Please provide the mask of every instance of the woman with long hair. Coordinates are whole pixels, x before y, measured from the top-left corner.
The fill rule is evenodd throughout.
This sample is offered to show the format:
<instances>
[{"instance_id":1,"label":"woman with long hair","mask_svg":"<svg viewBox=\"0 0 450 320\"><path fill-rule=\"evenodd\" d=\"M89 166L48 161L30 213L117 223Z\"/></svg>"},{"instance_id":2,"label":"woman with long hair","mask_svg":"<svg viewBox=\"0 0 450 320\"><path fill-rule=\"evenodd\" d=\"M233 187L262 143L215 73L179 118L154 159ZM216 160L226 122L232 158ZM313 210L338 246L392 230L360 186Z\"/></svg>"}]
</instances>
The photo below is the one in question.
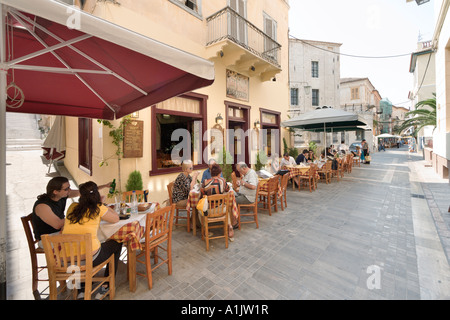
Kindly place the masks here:
<instances>
[{"instance_id":1,"label":"woman with long hair","mask_svg":"<svg viewBox=\"0 0 450 320\"><path fill-rule=\"evenodd\" d=\"M92 254L94 267L107 260L114 253L115 268L114 272L116 272L122 247L122 244L110 239L101 244L97 237L100 221L103 220L110 223L115 223L120 220L118 214L112 209L102 204L102 198L99 193L97 185L94 182L90 181L79 185L80 198L78 203L74 203L69 207L62 232L64 234L91 234L92 238L92 253L85 252L85 248L81 248L82 254ZM107 289L102 287L100 294L103 295ZM109 275L110 270L106 267L105 275Z\"/></svg>"}]
</instances>

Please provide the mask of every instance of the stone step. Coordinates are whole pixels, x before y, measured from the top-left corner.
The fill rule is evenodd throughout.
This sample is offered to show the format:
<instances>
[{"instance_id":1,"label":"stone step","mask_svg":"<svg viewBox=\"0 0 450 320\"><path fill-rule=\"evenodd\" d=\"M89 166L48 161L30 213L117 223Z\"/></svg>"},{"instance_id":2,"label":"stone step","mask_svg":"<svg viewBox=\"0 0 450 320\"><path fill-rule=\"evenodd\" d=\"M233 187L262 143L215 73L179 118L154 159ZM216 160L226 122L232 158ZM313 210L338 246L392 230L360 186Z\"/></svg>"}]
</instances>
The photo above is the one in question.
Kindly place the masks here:
<instances>
[{"instance_id":1,"label":"stone step","mask_svg":"<svg viewBox=\"0 0 450 320\"><path fill-rule=\"evenodd\" d=\"M43 145L44 140L38 139L7 139L6 142L6 150L36 150L41 149L42 143Z\"/></svg>"}]
</instances>

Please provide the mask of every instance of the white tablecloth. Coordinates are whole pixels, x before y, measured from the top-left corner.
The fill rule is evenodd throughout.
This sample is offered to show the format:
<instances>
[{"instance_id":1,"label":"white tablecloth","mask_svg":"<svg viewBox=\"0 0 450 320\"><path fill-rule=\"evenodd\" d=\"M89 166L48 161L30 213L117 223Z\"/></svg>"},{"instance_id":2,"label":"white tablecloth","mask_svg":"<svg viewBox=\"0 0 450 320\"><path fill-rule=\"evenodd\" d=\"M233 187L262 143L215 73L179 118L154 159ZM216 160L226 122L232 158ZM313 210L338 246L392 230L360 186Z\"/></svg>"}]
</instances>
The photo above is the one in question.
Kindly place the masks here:
<instances>
[{"instance_id":1,"label":"white tablecloth","mask_svg":"<svg viewBox=\"0 0 450 320\"><path fill-rule=\"evenodd\" d=\"M109 223L105 221L101 221L97 235L100 242L103 242L111 237L115 233L123 226L131 222L135 221L139 221L141 226L145 227L146 214L149 213L154 212L156 207L157 203L153 203L148 210L139 212L130 215L130 218L122 220L116 223Z\"/></svg>"}]
</instances>

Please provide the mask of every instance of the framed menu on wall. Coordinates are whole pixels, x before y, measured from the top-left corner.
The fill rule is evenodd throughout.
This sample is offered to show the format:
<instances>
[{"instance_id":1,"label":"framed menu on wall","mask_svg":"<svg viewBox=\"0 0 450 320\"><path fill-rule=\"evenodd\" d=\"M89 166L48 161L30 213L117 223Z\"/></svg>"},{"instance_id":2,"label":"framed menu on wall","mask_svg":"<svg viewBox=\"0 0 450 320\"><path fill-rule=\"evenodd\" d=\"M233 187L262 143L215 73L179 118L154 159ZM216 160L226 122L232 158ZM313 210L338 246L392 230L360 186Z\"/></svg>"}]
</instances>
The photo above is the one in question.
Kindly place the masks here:
<instances>
[{"instance_id":1,"label":"framed menu on wall","mask_svg":"<svg viewBox=\"0 0 450 320\"><path fill-rule=\"evenodd\" d=\"M227 97L235 98L236 99L245 101L249 102L249 78L236 72L226 69L226 93Z\"/></svg>"},{"instance_id":2,"label":"framed menu on wall","mask_svg":"<svg viewBox=\"0 0 450 320\"><path fill-rule=\"evenodd\" d=\"M143 157L143 121L139 120L132 120L124 126L123 154L123 158L134 158Z\"/></svg>"}]
</instances>

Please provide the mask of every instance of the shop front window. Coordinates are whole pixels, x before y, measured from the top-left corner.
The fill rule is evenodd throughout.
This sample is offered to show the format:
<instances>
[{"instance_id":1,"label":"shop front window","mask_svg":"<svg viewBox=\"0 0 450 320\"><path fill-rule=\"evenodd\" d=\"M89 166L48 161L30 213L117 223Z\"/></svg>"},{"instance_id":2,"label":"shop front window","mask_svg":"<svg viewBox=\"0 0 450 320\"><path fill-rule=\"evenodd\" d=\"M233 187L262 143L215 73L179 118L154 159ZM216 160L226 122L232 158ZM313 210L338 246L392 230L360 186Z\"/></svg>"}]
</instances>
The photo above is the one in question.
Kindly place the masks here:
<instances>
[{"instance_id":1,"label":"shop front window","mask_svg":"<svg viewBox=\"0 0 450 320\"><path fill-rule=\"evenodd\" d=\"M183 160L193 160L194 166L205 166L202 158L205 145L203 138L207 126L206 119L206 96L195 94L187 94L180 97L176 97L165 101L153 107L152 112L152 122L153 126L152 135L153 152L152 161L152 175L169 173L179 171Z\"/></svg>"}]
</instances>

